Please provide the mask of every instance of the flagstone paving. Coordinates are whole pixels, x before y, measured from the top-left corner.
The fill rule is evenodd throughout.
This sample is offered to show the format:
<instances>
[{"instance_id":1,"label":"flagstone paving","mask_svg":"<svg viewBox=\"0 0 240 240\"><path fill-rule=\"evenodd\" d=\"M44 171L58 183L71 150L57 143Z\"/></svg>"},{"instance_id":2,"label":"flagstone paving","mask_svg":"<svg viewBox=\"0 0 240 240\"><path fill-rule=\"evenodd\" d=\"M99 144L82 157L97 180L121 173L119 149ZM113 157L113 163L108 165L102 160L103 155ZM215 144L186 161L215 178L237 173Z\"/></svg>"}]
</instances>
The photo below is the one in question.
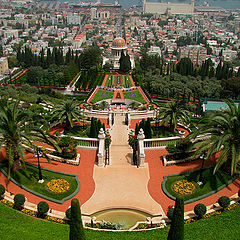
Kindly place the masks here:
<instances>
[{"instance_id":1,"label":"flagstone paving","mask_svg":"<svg viewBox=\"0 0 240 240\"><path fill-rule=\"evenodd\" d=\"M128 144L128 129L126 125L124 125L124 115L118 113L115 117L115 123L110 132L112 138L112 142L110 150L111 161L111 165L103 168L94 167L94 172L93 176L95 183L95 191L91 199L82 206L82 212L90 214L100 210L112 208L131 208L145 211L154 215L163 215L164 213L160 205L155 201L153 199L148 192L147 186L149 179L149 173L148 164L143 168L138 168L135 166L131 165L132 151Z\"/></svg>"}]
</instances>

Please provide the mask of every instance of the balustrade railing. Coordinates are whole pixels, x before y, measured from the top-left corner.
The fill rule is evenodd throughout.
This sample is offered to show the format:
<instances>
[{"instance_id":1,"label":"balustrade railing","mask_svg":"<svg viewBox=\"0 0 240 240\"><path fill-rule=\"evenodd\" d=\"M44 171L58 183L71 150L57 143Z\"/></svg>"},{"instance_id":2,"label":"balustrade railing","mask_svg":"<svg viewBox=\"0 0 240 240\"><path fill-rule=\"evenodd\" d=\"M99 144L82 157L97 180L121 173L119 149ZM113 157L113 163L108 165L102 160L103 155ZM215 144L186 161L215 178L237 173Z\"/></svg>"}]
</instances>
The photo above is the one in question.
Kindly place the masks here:
<instances>
[{"instance_id":1,"label":"balustrade railing","mask_svg":"<svg viewBox=\"0 0 240 240\"><path fill-rule=\"evenodd\" d=\"M76 137L72 137L78 141L78 143L77 147L85 147L94 148L98 148L99 144L99 139L95 138L90 138Z\"/></svg>"},{"instance_id":2,"label":"balustrade railing","mask_svg":"<svg viewBox=\"0 0 240 240\"><path fill-rule=\"evenodd\" d=\"M178 136L174 137L164 138L156 138L148 139L144 139L144 148L158 148L165 147L172 144L176 145L175 144L182 138Z\"/></svg>"}]
</instances>

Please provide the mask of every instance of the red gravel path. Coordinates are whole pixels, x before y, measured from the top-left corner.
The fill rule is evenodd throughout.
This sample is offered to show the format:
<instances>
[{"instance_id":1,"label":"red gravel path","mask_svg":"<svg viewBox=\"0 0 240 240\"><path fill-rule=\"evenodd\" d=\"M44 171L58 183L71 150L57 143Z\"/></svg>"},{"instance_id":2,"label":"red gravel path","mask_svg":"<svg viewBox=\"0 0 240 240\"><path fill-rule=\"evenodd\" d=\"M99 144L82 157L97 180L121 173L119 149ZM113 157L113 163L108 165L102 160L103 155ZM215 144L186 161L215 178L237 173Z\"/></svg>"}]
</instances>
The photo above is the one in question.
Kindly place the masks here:
<instances>
[{"instance_id":1,"label":"red gravel path","mask_svg":"<svg viewBox=\"0 0 240 240\"><path fill-rule=\"evenodd\" d=\"M67 164L57 162L53 161L50 165L44 158L40 158L40 162L41 166L52 170L75 174L79 176L78 177L80 182L80 189L78 193L73 198L78 198L81 205L87 201L92 195L95 189L95 184L93 178L93 169L94 163L96 159L96 150L91 150L77 149L80 154L80 162L79 166L75 166ZM37 204L43 199L36 196L24 190L13 183L6 178L3 173L0 172L0 184L3 184L6 188L7 191L13 193L14 195L20 193L24 194L27 197L28 201ZM43 200L49 203L50 208L64 212L65 212L67 208L71 205L71 199L61 204L54 203L47 200ZM26 162L28 162L37 165L37 161L31 153L27 153L25 158ZM5 154L1 153L2 157Z\"/></svg>"},{"instance_id":2,"label":"red gravel path","mask_svg":"<svg viewBox=\"0 0 240 240\"><path fill-rule=\"evenodd\" d=\"M162 207L166 214L167 209L170 204L174 204L174 201L168 198L164 193L162 189L162 185L163 177L166 175L174 174L188 171L201 168L201 161L199 160L188 163L170 166L164 167L162 161L162 156L168 152L164 149L160 150L151 150L145 151L146 157L146 162L148 162L149 168L150 179L148 183L148 188L149 192L153 199L159 203ZM202 203L207 206L216 203L219 196L231 196L238 192L240 185L240 177L227 187L220 191L204 199L185 205L185 211L192 211L197 203ZM205 164L207 165L205 166L213 164L213 162L210 162Z\"/></svg>"}]
</instances>

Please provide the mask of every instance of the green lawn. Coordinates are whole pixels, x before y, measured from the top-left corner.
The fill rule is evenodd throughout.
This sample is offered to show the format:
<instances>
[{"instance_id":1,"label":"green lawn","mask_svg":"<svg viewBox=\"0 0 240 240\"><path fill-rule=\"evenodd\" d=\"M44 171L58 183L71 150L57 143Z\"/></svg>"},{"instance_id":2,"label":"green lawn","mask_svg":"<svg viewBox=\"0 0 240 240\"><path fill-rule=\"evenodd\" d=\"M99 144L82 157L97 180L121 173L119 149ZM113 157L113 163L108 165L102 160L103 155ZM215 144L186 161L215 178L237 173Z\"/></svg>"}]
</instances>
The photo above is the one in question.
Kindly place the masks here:
<instances>
[{"instance_id":1,"label":"green lawn","mask_svg":"<svg viewBox=\"0 0 240 240\"><path fill-rule=\"evenodd\" d=\"M134 90L134 91L127 92L123 92L124 97L125 99L129 99L137 101L143 104L146 104L146 102L141 94L138 90Z\"/></svg>"},{"instance_id":2,"label":"green lawn","mask_svg":"<svg viewBox=\"0 0 240 240\"><path fill-rule=\"evenodd\" d=\"M171 176L167 177L167 181L165 183L165 187L168 193L169 193L174 197L180 196L179 195L179 194L173 191L171 187L171 186L174 182L179 180L183 180L183 179L193 183L195 185L196 189L194 193L189 195L184 196L185 201L188 200L200 197L213 191L216 192L220 190L216 190L223 186L233 179L225 172L220 170L214 175L213 176L213 171L214 167L210 167L212 168L205 168L202 173L204 185L200 187L197 183L198 180L199 182L200 171L202 170L197 170L189 172L184 173L181 175ZM164 186L164 181L163 184Z\"/></svg>"},{"instance_id":3,"label":"green lawn","mask_svg":"<svg viewBox=\"0 0 240 240\"><path fill-rule=\"evenodd\" d=\"M126 75L124 81L124 87L128 87L126 88L131 87L132 87L132 83L129 77L129 75Z\"/></svg>"},{"instance_id":4,"label":"green lawn","mask_svg":"<svg viewBox=\"0 0 240 240\"><path fill-rule=\"evenodd\" d=\"M69 226L41 220L38 220L20 213L15 210L9 208L0 203L0 233L1 239L8 240L17 240L21 239L36 240L69 240ZM239 240L240 231L239 224L240 207L237 207L233 210L225 212L220 215L214 216L209 219L205 219L189 224L185 224L185 236L184 240L235 240ZM167 240L168 228L163 228L165 229L139 232L126 232L122 233L104 232L85 230L87 240L159 240Z\"/></svg>"},{"instance_id":5,"label":"green lawn","mask_svg":"<svg viewBox=\"0 0 240 240\"><path fill-rule=\"evenodd\" d=\"M100 90L99 89L91 101L91 103L95 103L100 101L103 100L108 99L112 99L114 94L114 92L111 92Z\"/></svg>"},{"instance_id":6,"label":"green lawn","mask_svg":"<svg viewBox=\"0 0 240 240\"><path fill-rule=\"evenodd\" d=\"M47 197L52 199L52 201L61 201L63 200L72 194L77 190L79 184L78 183L75 176L74 175L70 175L62 174L58 172L54 172L42 169L42 173L44 181L44 183L39 185L38 180L38 169L37 167L26 164L26 171L22 170L19 171L11 174L11 177L20 185L27 188L31 191L37 192L35 193L43 195L43 197ZM46 184L53 179L64 179L69 182L70 186L69 190L65 192L61 193L54 193L48 190ZM7 167L2 167L2 168L6 173L7 171Z\"/></svg>"}]
</instances>

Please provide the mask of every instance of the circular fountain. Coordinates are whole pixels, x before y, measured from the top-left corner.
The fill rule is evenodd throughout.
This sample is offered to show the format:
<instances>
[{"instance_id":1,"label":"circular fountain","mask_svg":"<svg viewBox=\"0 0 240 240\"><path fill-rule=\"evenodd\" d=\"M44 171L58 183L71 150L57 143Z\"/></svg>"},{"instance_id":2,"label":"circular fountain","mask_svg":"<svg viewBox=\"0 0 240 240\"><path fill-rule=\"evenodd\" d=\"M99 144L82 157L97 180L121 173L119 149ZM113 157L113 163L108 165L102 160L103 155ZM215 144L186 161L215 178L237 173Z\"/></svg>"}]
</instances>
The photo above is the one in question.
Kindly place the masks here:
<instances>
[{"instance_id":1,"label":"circular fountain","mask_svg":"<svg viewBox=\"0 0 240 240\"><path fill-rule=\"evenodd\" d=\"M118 208L116 209L109 209L97 212L91 215L91 217L96 217L96 221L102 221L102 220L117 224L122 228L120 229L129 229L133 227L138 222L145 222L147 218L152 217L150 214L137 210L131 209Z\"/></svg>"}]
</instances>

